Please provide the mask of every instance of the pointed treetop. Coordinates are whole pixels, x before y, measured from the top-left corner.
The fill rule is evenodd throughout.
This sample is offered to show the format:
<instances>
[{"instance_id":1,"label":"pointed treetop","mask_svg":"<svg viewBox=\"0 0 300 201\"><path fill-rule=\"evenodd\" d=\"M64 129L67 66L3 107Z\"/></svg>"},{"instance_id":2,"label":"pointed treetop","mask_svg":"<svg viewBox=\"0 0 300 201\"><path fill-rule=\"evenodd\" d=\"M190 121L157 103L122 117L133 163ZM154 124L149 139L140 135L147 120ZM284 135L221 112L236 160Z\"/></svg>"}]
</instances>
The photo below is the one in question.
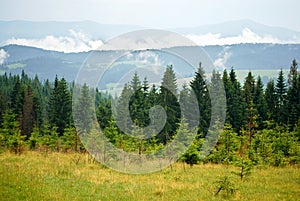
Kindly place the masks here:
<instances>
[{"instance_id":1,"label":"pointed treetop","mask_svg":"<svg viewBox=\"0 0 300 201\"><path fill-rule=\"evenodd\" d=\"M165 88L169 90L174 94L177 94L177 86L175 73L173 69L173 66L171 65L169 66L167 66L167 67L162 80L161 88Z\"/></svg>"},{"instance_id":2,"label":"pointed treetop","mask_svg":"<svg viewBox=\"0 0 300 201\"><path fill-rule=\"evenodd\" d=\"M131 82L130 81L130 85L133 90L133 91L137 91L141 86L141 82L139 77L137 73L138 72L135 72Z\"/></svg>"},{"instance_id":3,"label":"pointed treetop","mask_svg":"<svg viewBox=\"0 0 300 201\"><path fill-rule=\"evenodd\" d=\"M293 81L297 79L298 71L297 72L298 68L298 64L296 60L297 59L293 59L292 63L290 67L290 71L288 77L288 82L290 85L294 82Z\"/></svg>"}]
</instances>

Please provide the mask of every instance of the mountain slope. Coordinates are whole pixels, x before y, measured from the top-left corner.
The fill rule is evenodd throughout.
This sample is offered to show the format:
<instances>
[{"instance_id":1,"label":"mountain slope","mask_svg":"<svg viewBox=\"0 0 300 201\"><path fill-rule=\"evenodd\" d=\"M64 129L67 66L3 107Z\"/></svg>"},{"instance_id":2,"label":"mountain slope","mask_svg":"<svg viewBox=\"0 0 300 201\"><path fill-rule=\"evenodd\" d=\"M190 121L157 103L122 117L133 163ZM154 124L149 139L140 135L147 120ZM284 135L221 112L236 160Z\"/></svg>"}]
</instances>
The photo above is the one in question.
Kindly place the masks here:
<instances>
[{"instance_id":1,"label":"mountain slope","mask_svg":"<svg viewBox=\"0 0 300 201\"><path fill-rule=\"evenodd\" d=\"M277 70L281 68L288 69L290 64L293 59L300 61L300 44L276 44L237 44L239 45L217 46L207 46L203 47L217 67L221 69L225 68L229 69L232 67L237 70ZM6 52L9 56L0 67L1 72L16 73L21 73L23 68L30 76L38 75L42 80L47 79L53 80L56 75L63 76L70 81L75 79L78 71L80 67L89 54L89 52L73 53L66 53L54 51L50 51L37 48L14 45L9 45L0 48ZM112 71L110 75L115 76L120 73L124 73L123 67L127 71L133 69L135 65L119 65L117 71ZM175 47L178 48L184 48L184 50L190 54L195 54L195 53L192 47ZM184 76L191 76L190 72L185 72L185 68L179 71ZM114 51L105 51L105 54L110 55L114 54ZM166 55L161 59L166 61L169 59ZM182 66L178 63L173 65ZM109 82L109 78L105 79Z\"/></svg>"},{"instance_id":2,"label":"mountain slope","mask_svg":"<svg viewBox=\"0 0 300 201\"><path fill-rule=\"evenodd\" d=\"M243 30L248 29L255 33L256 34L263 36L268 36L276 38L283 41L287 41L296 39L300 39L300 32L295 31L280 27L276 27L264 25L259 23L257 23L251 20L239 20L235 21L232 21L221 23L196 27L177 28L172 30L185 35L189 35L193 34L198 35L203 35L209 33L215 34L219 34L223 37L237 36L237 35L241 34Z\"/></svg>"},{"instance_id":3,"label":"mountain slope","mask_svg":"<svg viewBox=\"0 0 300 201\"><path fill-rule=\"evenodd\" d=\"M96 22L90 21L65 22L49 21L38 22L30 21L25 21L17 20L15 21L0 21L0 45L5 45L5 41L13 38L14 39L22 38L29 39L40 39L50 35L55 37L59 37L66 36L70 35L70 30L74 30L76 32L82 32L88 35L92 39L99 39L106 40L117 35L131 31L141 29L141 27L133 25L119 25L101 24Z\"/></svg>"},{"instance_id":4,"label":"mountain slope","mask_svg":"<svg viewBox=\"0 0 300 201\"><path fill-rule=\"evenodd\" d=\"M121 34L136 30L145 29L143 27L132 25L101 24L96 22L89 21L63 22L49 21L43 22L23 21L17 20L19 21L0 21L0 45L14 44L40 47L46 49L65 51L66 48L58 48L62 46L70 45L68 52L80 52L81 44L88 47L83 51L93 50L94 47L99 47L96 45L90 45L93 43L107 40ZM265 25L249 20L240 20L236 21L232 21L216 24L194 27L174 28L166 29L186 36L193 40L200 45L217 45L243 43L300 43L300 32L295 31L280 27L274 27ZM201 44L201 40L205 40L205 44Z\"/></svg>"}]
</instances>

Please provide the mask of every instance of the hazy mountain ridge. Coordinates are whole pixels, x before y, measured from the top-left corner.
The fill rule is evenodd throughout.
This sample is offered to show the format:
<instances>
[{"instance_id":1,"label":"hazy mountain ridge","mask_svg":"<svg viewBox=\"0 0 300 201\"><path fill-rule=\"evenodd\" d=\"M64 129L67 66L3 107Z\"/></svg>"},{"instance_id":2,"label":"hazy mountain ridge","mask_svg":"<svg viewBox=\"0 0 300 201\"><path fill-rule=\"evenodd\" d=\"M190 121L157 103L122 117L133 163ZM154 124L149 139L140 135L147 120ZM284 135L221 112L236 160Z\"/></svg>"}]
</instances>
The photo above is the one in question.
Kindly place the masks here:
<instances>
[{"instance_id":1,"label":"hazy mountain ridge","mask_svg":"<svg viewBox=\"0 0 300 201\"><path fill-rule=\"evenodd\" d=\"M144 27L133 25L103 24L91 21L64 22L54 21L39 22L18 20L16 21L0 21L0 45L2 46L10 44L14 44L38 47L40 48L68 52L77 52L93 50L106 41L121 34L137 30L147 29L152 27ZM176 28L169 28L165 30L172 31L187 37L199 45L226 45L244 43L259 43L300 44L300 32L281 27L276 27L264 25L250 20L238 20L236 21L230 21L222 23L192 27Z\"/></svg>"},{"instance_id":2,"label":"hazy mountain ridge","mask_svg":"<svg viewBox=\"0 0 300 201\"><path fill-rule=\"evenodd\" d=\"M300 32L281 27L270 26L257 23L251 20L235 20L237 21L232 21L215 24L193 27L178 28L172 29L175 31L182 34L198 34L198 35L210 33L215 34L221 34L221 35L226 37L230 36L234 36L239 33L243 30L245 29L249 29L255 33L261 35L268 35L273 36L281 40L289 40L297 38L300 38Z\"/></svg>"},{"instance_id":3,"label":"hazy mountain ridge","mask_svg":"<svg viewBox=\"0 0 300 201\"><path fill-rule=\"evenodd\" d=\"M277 70L281 68L288 69L293 59L300 60L300 44L238 44L240 45L217 46L207 46L203 47L217 67L222 70L225 66L228 70L232 67L237 70ZM63 76L69 80L74 80L81 65L88 56L90 52L71 53L67 53L45 50L37 48L14 45L10 45L1 47L0 50L4 50L8 54L0 68L2 72L14 73L18 74L23 70L31 76L38 75L42 80L47 79L51 80L57 75L61 77ZM178 48L185 48L185 51L191 51L191 54L195 54L192 47L175 47ZM115 72L124 72L119 69L123 67L119 65ZM113 51L105 51L107 55L115 53ZM185 72L183 68L181 73ZM185 76L190 76L190 73Z\"/></svg>"},{"instance_id":4,"label":"hazy mountain ridge","mask_svg":"<svg viewBox=\"0 0 300 201\"><path fill-rule=\"evenodd\" d=\"M26 38L33 39L40 38L44 37L48 35L52 35L57 37L64 36L69 34L69 30L83 31L93 38L100 38L105 40L117 35L130 31L136 30L142 28L140 26L132 25L121 25L101 24L96 22L90 21L77 21L71 22L49 21L40 21L42 22L30 21L16 20L14 21L0 21L0 41L5 41L12 38Z\"/></svg>"}]
</instances>

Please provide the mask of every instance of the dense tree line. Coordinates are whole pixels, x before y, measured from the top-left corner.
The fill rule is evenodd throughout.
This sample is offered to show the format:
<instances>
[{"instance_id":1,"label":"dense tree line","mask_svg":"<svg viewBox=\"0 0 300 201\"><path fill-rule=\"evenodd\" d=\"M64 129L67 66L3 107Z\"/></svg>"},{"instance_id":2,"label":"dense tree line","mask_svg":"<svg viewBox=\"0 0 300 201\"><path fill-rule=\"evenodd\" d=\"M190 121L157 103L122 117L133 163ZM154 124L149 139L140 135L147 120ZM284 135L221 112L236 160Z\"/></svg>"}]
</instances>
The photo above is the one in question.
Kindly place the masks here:
<instances>
[{"instance_id":1,"label":"dense tree line","mask_svg":"<svg viewBox=\"0 0 300 201\"><path fill-rule=\"evenodd\" d=\"M217 144L204 162L227 163L242 163L249 160L254 164L263 163L278 165L300 162L300 76L297 62L293 59L288 76L280 71L276 80L270 80L265 87L259 75L256 79L250 71L242 84L238 81L235 70L219 72L213 71L210 79L206 78L204 70L200 63L199 67L190 83L185 83L180 90L176 83L176 77L172 66L167 66L160 87L148 83L147 78L142 79L135 73L131 81L125 85L119 97L112 97L107 93L91 89L86 85L78 87L73 83L67 83L65 79L56 77L53 83L48 80L41 82L38 77L29 78L24 71L19 75L10 75L4 74L0 76L0 145L2 150L8 149L16 153L21 153L23 149L63 151L84 151L78 136L93 132L94 127L91 112L91 99L95 97L96 118L105 135L115 146L126 151L141 153L149 153L160 149L177 135L183 135L187 128L195 122L189 118L199 109L199 118L197 122L197 135L189 149L180 159L191 165L200 161L199 153L206 134L210 129L212 110L212 102L210 93L219 93L213 88L223 81L226 97L226 124L219 137ZM145 139L135 138L125 134L130 130L133 135L142 135L147 131L143 129L151 124L151 116L155 114L150 109L159 104L164 109L167 116L165 125L156 136ZM78 105L81 110L76 110L74 115L85 118L73 120L72 105L73 90L77 90L79 95L73 103ZM196 95L197 102L195 109L192 101L192 93ZM116 105L118 109L115 116L112 111L112 102ZM185 101L186 105L180 105L180 101ZM79 125L80 129L75 130L75 125ZM95 144L96 141L91 138L90 142ZM160 121L159 117L152 120ZM156 132L155 127L152 132Z\"/></svg>"}]
</instances>

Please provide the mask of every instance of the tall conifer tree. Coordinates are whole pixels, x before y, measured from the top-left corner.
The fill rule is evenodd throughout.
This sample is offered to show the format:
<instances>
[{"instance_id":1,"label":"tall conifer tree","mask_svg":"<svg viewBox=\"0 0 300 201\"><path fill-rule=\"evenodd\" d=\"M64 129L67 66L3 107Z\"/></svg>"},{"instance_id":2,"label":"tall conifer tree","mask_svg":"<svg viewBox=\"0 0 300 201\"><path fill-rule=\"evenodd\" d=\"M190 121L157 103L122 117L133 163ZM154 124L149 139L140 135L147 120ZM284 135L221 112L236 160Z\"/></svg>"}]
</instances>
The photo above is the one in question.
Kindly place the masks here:
<instances>
[{"instance_id":1,"label":"tall conifer tree","mask_svg":"<svg viewBox=\"0 0 300 201\"><path fill-rule=\"evenodd\" d=\"M178 101L177 98L178 97L177 90L176 78L175 73L172 66L167 66L166 70L163 77L160 89L159 100L161 106L165 109L167 117L167 120L163 130L162 131L158 136L159 140L164 143L166 143L173 138L171 137L174 136L177 129L181 114L180 110L180 106Z\"/></svg>"},{"instance_id":2,"label":"tall conifer tree","mask_svg":"<svg viewBox=\"0 0 300 201\"><path fill-rule=\"evenodd\" d=\"M199 129L198 133L200 134L200 137L204 137L206 134L208 130L210 122L211 112L211 102L208 89L207 82L204 70L201 63L200 62L197 72L196 72L194 77L190 84L191 88L193 91L197 99L198 103L199 111L200 115L199 120Z\"/></svg>"}]
</instances>

